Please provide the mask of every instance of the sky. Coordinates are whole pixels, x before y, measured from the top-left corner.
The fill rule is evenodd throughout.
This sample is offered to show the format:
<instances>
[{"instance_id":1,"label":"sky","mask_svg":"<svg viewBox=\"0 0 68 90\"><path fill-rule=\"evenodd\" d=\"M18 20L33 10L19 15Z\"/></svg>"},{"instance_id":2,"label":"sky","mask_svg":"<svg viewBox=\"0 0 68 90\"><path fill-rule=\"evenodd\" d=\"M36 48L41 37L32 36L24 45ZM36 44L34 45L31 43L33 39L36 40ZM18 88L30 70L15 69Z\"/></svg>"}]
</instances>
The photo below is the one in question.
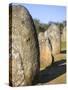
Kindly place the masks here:
<instances>
[{"instance_id":1,"label":"sky","mask_svg":"<svg viewBox=\"0 0 68 90\"><path fill-rule=\"evenodd\" d=\"M44 5L30 4L23 4L29 11L32 17L40 20L41 23L47 23L51 21L54 22L61 22L65 20L66 20L66 7L62 6L48 5Z\"/></svg>"}]
</instances>

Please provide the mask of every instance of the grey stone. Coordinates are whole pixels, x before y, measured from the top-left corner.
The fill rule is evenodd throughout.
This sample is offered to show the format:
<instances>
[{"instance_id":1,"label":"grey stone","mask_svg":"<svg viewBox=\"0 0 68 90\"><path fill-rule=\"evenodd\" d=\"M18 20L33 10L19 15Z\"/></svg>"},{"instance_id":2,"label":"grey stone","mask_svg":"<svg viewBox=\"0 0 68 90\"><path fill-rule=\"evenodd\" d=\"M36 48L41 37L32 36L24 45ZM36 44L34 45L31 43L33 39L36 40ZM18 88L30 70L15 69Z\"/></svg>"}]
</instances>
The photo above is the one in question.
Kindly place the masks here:
<instances>
[{"instance_id":1,"label":"grey stone","mask_svg":"<svg viewBox=\"0 0 68 90\"><path fill-rule=\"evenodd\" d=\"M60 36L60 30L57 25L53 24L50 24L52 25L48 28L47 32L48 30L48 36L51 42L52 46L52 54L54 55L60 53L60 39L61 41Z\"/></svg>"},{"instance_id":2,"label":"grey stone","mask_svg":"<svg viewBox=\"0 0 68 90\"><path fill-rule=\"evenodd\" d=\"M61 41L64 42L66 41L66 28L65 25L62 31L61 37Z\"/></svg>"},{"instance_id":3,"label":"grey stone","mask_svg":"<svg viewBox=\"0 0 68 90\"><path fill-rule=\"evenodd\" d=\"M40 54L40 65L42 69L43 69L51 65L52 63L52 57L51 46L48 39L47 30L45 33L41 32L39 33L38 38L39 42Z\"/></svg>"},{"instance_id":4,"label":"grey stone","mask_svg":"<svg viewBox=\"0 0 68 90\"><path fill-rule=\"evenodd\" d=\"M9 84L12 86L19 86L32 85L34 79L37 74L38 76L39 70L39 48L37 36L34 24L31 16L28 10L24 7L20 5L15 4L17 5L15 5L11 4L9 8L9 26L10 24L9 29L9 55L10 55L9 60Z\"/></svg>"}]
</instances>

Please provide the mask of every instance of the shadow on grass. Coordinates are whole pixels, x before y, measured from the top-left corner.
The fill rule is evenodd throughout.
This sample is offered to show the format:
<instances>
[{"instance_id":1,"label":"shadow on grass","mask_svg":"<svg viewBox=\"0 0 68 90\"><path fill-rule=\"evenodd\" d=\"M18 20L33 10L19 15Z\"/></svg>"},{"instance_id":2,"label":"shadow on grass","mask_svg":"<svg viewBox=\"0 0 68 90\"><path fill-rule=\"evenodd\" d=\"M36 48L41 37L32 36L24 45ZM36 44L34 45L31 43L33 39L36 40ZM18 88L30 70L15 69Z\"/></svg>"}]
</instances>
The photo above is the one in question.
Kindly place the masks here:
<instances>
[{"instance_id":1,"label":"shadow on grass","mask_svg":"<svg viewBox=\"0 0 68 90\"><path fill-rule=\"evenodd\" d=\"M41 83L41 84L46 83L52 80L65 73L66 71L66 63L65 65L66 61L66 60L63 59L63 60L55 62L53 65L46 68L45 69L40 71L39 76L39 80L35 82L35 85Z\"/></svg>"},{"instance_id":2,"label":"shadow on grass","mask_svg":"<svg viewBox=\"0 0 68 90\"><path fill-rule=\"evenodd\" d=\"M50 81L63 74L66 72L66 65L64 64L65 62L65 60L63 60L61 61L55 62L53 65L48 67L40 72L39 82L41 83L45 83Z\"/></svg>"},{"instance_id":3,"label":"shadow on grass","mask_svg":"<svg viewBox=\"0 0 68 90\"><path fill-rule=\"evenodd\" d=\"M66 50L63 50L59 53L66 54Z\"/></svg>"}]
</instances>

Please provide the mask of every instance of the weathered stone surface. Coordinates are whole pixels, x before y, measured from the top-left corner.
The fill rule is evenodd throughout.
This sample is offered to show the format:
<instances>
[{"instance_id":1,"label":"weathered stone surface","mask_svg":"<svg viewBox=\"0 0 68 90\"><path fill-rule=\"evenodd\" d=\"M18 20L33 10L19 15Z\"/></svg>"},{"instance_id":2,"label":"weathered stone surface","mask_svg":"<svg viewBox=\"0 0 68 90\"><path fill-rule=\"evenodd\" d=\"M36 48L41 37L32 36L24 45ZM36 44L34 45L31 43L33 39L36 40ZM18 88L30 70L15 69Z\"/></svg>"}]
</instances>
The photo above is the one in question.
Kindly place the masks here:
<instances>
[{"instance_id":1,"label":"weathered stone surface","mask_svg":"<svg viewBox=\"0 0 68 90\"><path fill-rule=\"evenodd\" d=\"M38 74L39 70L39 48L37 36L33 21L31 16L27 9L25 7L18 5L10 5L9 10L9 20L10 18L9 25L10 25L9 28L9 35L10 33L9 40L10 40L9 45L10 49L9 50L10 57L8 58L10 59L9 62L9 84L12 86L18 86L31 85L33 81L35 76Z\"/></svg>"},{"instance_id":2,"label":"weathered stone surface","mask_svg":"<svg viewBox=\"0 0 68 90\"><path fill-rule=\"evenodd\" d=\"M51 42L52 46L52 51L53 55L60 53L60 31L57 25L53 24L51 24L51 25L48 29L48 36Z\"/></svg>"},{"instance_id":3,"label":"weathered stone surface","mask_svg":"<svg viewBox=\"0 0 68 90\"><path fill-rule=\"evenodd\" d=\"M49 66L50 64L51 66L52 61L52 57L51 53L52 55L51 51L51 47L49 43L47 32L48 31L44 32L46 33L40 32L38 36L39 41L40 53L40 66L43 66L45 68Z\"/></svg>"}]
</instances>

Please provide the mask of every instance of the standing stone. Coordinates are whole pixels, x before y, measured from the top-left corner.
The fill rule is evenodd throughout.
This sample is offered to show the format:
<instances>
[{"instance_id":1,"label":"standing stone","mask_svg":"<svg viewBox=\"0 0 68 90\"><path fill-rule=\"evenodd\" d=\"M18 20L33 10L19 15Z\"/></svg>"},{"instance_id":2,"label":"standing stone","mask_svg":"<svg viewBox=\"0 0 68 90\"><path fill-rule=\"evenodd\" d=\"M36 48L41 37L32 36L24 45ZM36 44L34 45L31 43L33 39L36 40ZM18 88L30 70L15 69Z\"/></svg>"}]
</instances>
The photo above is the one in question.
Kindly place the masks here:
<instances>
[{"instance_id":1,"label":"standing stone","mask_svg":"<svg viewBox=\"0 0 68 90\"><path fill-rule=\"evenodd\" d=\"M60 31L57 25L53 24L51 24L51 25L48 29L48 36L51 42L52 46L52 54L54 55L60 53Z\"/></svg>"},{"instance_id":2,"label":"standing stone","mask_svg":"<svg viewBox=\"0 0 68 90\"><path fill-rule=\"evenodd\" d=\"M8 58L10 59L9 62L9 84L12 86L19 86L32 85L32 83L36 75L38 74L39 70L39 48L37 36L34 24L32 18L30 14L26 8L20 5L16 5L10 4L9 9L9 53L10 57Z\"/></svg>"},{"instance_id":3,"label":"standing stone","mask_svg":"<svg viewBox=\"0 0 68 90\"><path fill-rule=\"evenodd\" d=\"M61 41L64 42L66 41L66 27L64 27L62 31L61 37Z\"/></svg>"},{"instance_id":4,"label":"standing stone","mask_svg":"<svg viewBox=\"0 0 68 90\"><path fill-rule=\"evenodd\" d=\"M49 43L47 32L48 31L44 32L46 33L40 32L38 36L39 41L40 53L40 64L41 68L45 68L49 66L50 64L51 66L52 61L51 48L50 44Z\"/></svg>"}]
</instances>

